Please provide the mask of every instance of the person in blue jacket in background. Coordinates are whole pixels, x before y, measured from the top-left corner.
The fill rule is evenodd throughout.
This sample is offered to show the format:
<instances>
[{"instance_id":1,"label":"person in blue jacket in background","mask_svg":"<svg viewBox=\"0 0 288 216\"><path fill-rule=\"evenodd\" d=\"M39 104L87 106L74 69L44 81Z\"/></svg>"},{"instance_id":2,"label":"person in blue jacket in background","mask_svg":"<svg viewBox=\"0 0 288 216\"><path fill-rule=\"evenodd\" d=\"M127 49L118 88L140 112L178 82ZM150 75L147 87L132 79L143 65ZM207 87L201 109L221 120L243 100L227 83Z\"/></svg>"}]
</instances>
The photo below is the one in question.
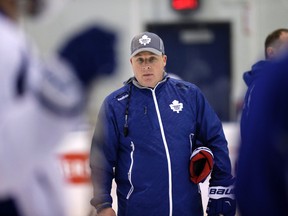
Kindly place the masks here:
<instances>
[{"instance_id":1,"label":"person in blue jacket in background","mask_svg":"<svg viewBox=\"0 0 288 216\"><path fill-rule=\"evenodd\" d=\"M272 61L277 58L281 56L285 51L288 41L288 29L284 28L280 28L273 31L269 34L267 36L264 43L264 52L265 58L258 61L254 64L252 65L251 70L247 71L243 73L243 79L248 89L245 91L248 92L253 88L253 84L254 80L261 76L262 68L266 67ZM249 99L244 97L244 100L241 100L240 106L238 108L238 113L242 113L242 112L247 101ZM248 97L249 93L245 93L246 97Z\"/></svg>"},{"instance_id":2,"label":"person in blue jacket in background","mask_svg":"<svg viewBox=\"0 0 288 216\"><path fill-rule=\"evenodd\" d=\"M242 216L263 215L287 215L288 209L287 202L288 204L288 178L288 163L287 158L288 152L287 148L288 140L288 108L287 103L288 81L288 55L284 59L278 60L265 67L262 68L261 75L258 79L254 81L254 87L249 96L249 106L246 106L242 114L241 127L241 143L238 160L237 167L236 196L240 212Z\"/></svg>"},{"instance_id":3,"label":"person in blue jacket in background","mask_svg":"<svg viewBox=\"0 0 288 216\"><path fill-rule=\"evenodd\" d=\"M207 210L208 215L223 215L230 216L235 215L236 204L233 194L233 179L226 139L219 119L199 89L194 84L167 76L164 70L167 60L162 39L156 34L149 32L143 32L133 38L131 44L131 55L130 62L135 76L125 82L123 87L115 91L105 98L100 111L91 147L90 163L94 188L94 196L91 203L96 209L99 216L115 216L116 212L112 208L111 185L114 177L117 185L118 209L117 216L151 216L155 215L160 216L199 216L203 214L200 186L190 180L189 163L192 152L199 147L208 147L214 155L214 164L210 179L209 198Z\"/></svg>"},{"instance_id":4,"label":"person in blue jacket in background","mask_svg":"<svg viewBox=\"0 0 288 216\"><path fill-rule=\"evenodd\" d=\"M288 109L287 103L288 81L288 57L287 55L288 29L278 29L271 33L266 40L266 48L274 48L273 53L266 49L266 61L262 61L261 65L250 72L244 74L244 79L248 85L248 89L245 97L245 101L241 118L241 142L237 164L236 198L241 215L245 216L264 215L287 215L288 210L287 206L288 200L287 186L288 186L287 171L288 161L287 161Z\"/></svg>"}]
</instances>

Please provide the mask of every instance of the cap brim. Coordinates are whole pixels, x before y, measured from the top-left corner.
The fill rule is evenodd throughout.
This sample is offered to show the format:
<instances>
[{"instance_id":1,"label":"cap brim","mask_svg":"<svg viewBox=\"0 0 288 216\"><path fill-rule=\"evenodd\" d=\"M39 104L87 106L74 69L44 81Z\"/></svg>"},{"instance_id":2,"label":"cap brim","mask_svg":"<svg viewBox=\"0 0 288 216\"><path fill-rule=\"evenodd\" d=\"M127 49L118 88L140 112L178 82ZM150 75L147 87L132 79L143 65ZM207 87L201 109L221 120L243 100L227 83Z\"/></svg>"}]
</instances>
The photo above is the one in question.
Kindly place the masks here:
<instances>
[{"instance_id":1,"label":"cap brim","mask_svg":"<svg viewBox=\"0 0 288 216\"><path fill-rule=\"evenodd\" d=\"M164 54L160 51L156 49L147 47L142 48L138 49L132 53L130 57L132 57L136 55L141 52L147 51L153 53L157 55L161 55Z\"/></svg>"}]
</instances>

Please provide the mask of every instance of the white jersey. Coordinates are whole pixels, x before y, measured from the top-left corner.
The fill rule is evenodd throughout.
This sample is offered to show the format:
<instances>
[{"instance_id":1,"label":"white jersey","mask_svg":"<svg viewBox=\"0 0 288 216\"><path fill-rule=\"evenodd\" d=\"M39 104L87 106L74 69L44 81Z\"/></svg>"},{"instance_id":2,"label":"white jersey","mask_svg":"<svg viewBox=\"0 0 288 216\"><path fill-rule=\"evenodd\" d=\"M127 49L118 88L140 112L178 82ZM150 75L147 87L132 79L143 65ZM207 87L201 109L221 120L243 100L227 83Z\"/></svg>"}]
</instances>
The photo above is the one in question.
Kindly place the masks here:
<instances>
[{"instance_id":1,"label":"white jersey","mask_svg":"<svg viewBox=\"0 0 288 216\"><path fill-rule=\"evenodd\" d=\"M25 216L61 216L65 215L65 211L61 189L62 178L56 163L54 151L58 144L65 134L75 127L81 118L81 114L84 109L84 92L81 86L69 67L55 60L47 67L39 61L31 51L23 33L21 28L0 13L0 35L1 39L0 44L0 201L9 198L15 199L20 209L21 213Z\"/></svg>"}]
</instances>

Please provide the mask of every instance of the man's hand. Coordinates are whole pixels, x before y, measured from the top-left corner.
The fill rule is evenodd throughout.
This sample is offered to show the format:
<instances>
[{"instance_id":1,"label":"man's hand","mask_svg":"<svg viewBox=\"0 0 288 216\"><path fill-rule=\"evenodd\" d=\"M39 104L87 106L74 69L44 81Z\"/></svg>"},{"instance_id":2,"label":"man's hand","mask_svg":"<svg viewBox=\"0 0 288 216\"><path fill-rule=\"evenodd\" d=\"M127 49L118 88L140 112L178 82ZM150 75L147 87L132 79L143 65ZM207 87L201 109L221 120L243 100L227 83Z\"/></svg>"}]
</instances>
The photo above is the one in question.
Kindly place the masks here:
<instances>
[{"instance_id":1,"label":"man's hand","mask_svg":"<svg viewBox=\"0 0 288 216\"><path fill-rule=\"evenodd\" d=\"M209 148L205 147L197 147L193 152L190 158L189 170L190 174L190 180L196 184L201 183L199 182L204 182L211 172L214 164L214 158L213 154Z\"/></svg>"},{"instance_id":2,"label":"man's hand","mask_svg":"<svg viewBox=\"0 0 288 216\"><path fill-rule=\"evenodd\" d=\"M115 211L111 208L105 208L102 210L98 213L97 212L97 216L116 216L116 215Z\"/></svg>"},{"instance_id":3,"label":"man's hand","mask_svg":"<svg viewBox=\"0 0 288 216\"><path fill-rule=\"evenodd\" d=\"M236 210L236 201L234 195L234 189L233 185L227 187L219 186L210 186L209 189L209 199L206 212L208 216L217 216L221 215L228 216L235 216Z\"/></svg>"}]
</instances>

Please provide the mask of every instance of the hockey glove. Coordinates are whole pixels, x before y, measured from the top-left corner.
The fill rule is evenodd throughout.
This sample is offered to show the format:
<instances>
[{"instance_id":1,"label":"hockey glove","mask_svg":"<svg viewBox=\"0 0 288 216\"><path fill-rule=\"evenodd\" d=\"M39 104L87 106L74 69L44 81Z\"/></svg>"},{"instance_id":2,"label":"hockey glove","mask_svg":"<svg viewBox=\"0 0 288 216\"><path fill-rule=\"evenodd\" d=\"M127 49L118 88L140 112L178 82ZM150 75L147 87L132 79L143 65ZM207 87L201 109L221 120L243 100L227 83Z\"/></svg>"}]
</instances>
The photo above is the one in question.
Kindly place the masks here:
<instances>
[{"instance_id":1,"label":"hockey glove","mask_svg":"<svg viewBox=\"0 0 288 216\"><path fill-rule=\"evenodd\" d=\"M213 159L213 154L209 148L205 147L199 147L194 150L190 158L189 170L190 172L190 180L196 184L201 183L199 182L204 182L207 177L208 177L212 170L214 162Z\"/></svg>"},{"instance_id":2,"label":"hockey glove","mask_svg":"<svg viewBox=\"0 0 288 216\"><path fill-rule=\"evenodd\" d=\"M92 26L83 31L79 34L75 35L62 46L59 51L59 56L66 61L71 65L80 81L84 87L88 87L93 80L97 77L101 75L110 74L114 71L115 65L115 56L114 47L115 37L114 33L110 32L94 26Z\"/></svg>"},{"instance_id":3,"label":"hockey glove","mask_svg":"<svg viewBox=\"0 0 288 216\"><path fill-rule=\"evenodd\" d=\"M225 187L219 186L211 186L210 185L208 195L209 193L209 198L206 212L208 216L235 216L236 212L236 201L234 195L234 187L232 186Z\"/></svg>"}]
</instances>

